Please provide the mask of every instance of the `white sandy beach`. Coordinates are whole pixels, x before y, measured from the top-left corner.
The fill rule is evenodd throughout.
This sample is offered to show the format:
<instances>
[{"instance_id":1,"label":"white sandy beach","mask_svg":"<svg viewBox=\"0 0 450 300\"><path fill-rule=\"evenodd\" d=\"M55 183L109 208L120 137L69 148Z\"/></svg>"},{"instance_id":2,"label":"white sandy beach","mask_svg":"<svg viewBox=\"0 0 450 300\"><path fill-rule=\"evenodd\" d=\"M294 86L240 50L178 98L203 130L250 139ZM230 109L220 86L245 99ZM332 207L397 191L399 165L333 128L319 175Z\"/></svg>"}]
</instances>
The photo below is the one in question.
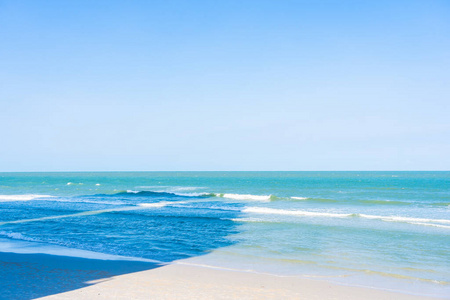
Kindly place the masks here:
<instances>
[{"instance_id":1,"label":"white sandy beach","mask_svg":"<svg viewBox=\"0 0 450 300\"><path fill-rule=\"evenodd\" d=\"M150 270L118 276L98 281L87 287L59 294L48 296L40 299L153 299L356 299L376 300L385 299L407 300L432 299L438 298L416 296L367 288L344 286L328 283L324 281L311 280L294 277L283 277L261 274L223 270L183 265L169 265Z\"/></svg>"},{"instance_id":2,"label":"white sandy beach","mask_svg":"<svg viewBox=\"0 0 450 300\"><path fill-rule=\"evenodd\" d=\"M0 252L0 299L56 299L249 299L362 299L369 300L392 299L399 300L440 299L369 288L339 285L322 280L285 276L281 276L208 267L195 265L195 259L188 259L177 261L171 264L163 264L139 261L97 259L35 253L22 253Z\"/></svg>"}]
</instances>

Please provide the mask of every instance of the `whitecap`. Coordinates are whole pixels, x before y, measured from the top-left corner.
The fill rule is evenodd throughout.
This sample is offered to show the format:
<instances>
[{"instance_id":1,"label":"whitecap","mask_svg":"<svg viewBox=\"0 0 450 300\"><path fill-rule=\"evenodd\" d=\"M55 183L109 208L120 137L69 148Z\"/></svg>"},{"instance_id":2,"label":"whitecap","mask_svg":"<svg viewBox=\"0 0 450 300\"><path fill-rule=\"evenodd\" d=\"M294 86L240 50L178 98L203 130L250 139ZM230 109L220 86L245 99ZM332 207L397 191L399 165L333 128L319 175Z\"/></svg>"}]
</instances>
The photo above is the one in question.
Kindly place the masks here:
<instances>
[{"instance_id":1,"label":"whitecap","mask_svg":"<svg viewBox=\"0 0 450 300\"><path fill-rule=\"evenodd\" d=\"M9 238L17 240L31 241L35 241L37 240L27 237L23 236L21 233L14 232L10 232L0 231L0 236L5 236Z\"/></svg>"},{"instance_id":2,"label":"whitecap","mask_svg":"<svg viewBox=\"0 0 450 300\"><path fill-rule=\"evenodd\" d=\"M306 197L291 197L291 199L300 200L306 200L310 198Z\"/></svg>"},{"instance_id":3,"label":"whitecap","mask_svg":"<svg viewBox=\"0 0 450 300\"><path fill-rule=\"evenodd\" d=\"M385 221L396 222L404 222L408 223L412 222L421 223L439 223L450 224L450 220L444 219L440 219L420 218L407 217L397 216L384 216L374 215L358 214L359 217L370 219L377 219Z\"/></svg>"},{"instance_id":4,"label":"whitecap","mask_svg":"<svg viewBox=\"0 0 450 300\"><path fill-rule=\"evenodd\" d=\"M195 193L171 193L179 196L195 197L208 196L213 195L210 193L202 192L199 192Z\"/></svg>"},{"instance_id":5,"label":"whitecap","mask_svg":"<svg viewBox=\"0 0 450 300\"><path fill-rule=\"evenodd\" d=\"M0 195L0 202L22 201L28 201L41 198L50 198L55 196L46 195L30 194L22 194L20 195Z\"/></svg>"},{"instance_id":6,"label":"whitecap","mask_svg":"<svg viewBox=\"0 0 450 300\"><path fill-rule=\"evenodd\" d=\"M164 201L163 202L151 203L141 203L137 205L141 207L149 208L153 207L154 208L158 208L166 206L171 202Z\"/></svg>"},{"instance_id":7,"label":"whitecap","mask_svg":"<svg viewBox=\"0 0 450 300\"><path fill-rule=\"evenodd\" d=\"M31 219L14 220L10 221L0 222L0 225L11 224L27 223L31 222L42 221L57 219L67 218L74 217L79 217L95 215L111 212L129 211L133 210L137 210L147 208L155 207L153 208L162 207L172 202L162 201L164 202L150 203L143 203L136 206L130 206L118 208L100 210L90 211L86 211L72 214L64 215L57 215Z\"/></svg>"},{"instance_id":8,"label":"whitecap","mask_svg":"<svg viewBox=\"0 0 450 300\"><path fill-rule=\"evenodd\" d=\"M292 210L276 209L260 207L248 207L241 211L249 213L268 214L284 215L303 216L330 217L334 217L343 218L351 216L351 214L328 213L319 212L315 212L299 210Z\"/></svg>"},{"instance_id":9,"label":"whitecap","mask_svg":"<svg viewBox=\"0 0 450 300\"><path fill-rule=\"evenodd\" d=\"M272 196L273 195L261 195L241 194L230 194L227 193L223 194L214 194L218 197L221 197L231 199L240 200L244 200L263 201L270 201Z\"/></svg>"},{"instance_id":10,"label":"whitecap","mask_svg":"<svg viewBox=\"0 0 450 300\"><path fill-rule=\"evenodd\" d=\"M450 227L442 224L450 224L450 220L446 219L417 218L410 217L396 216L382 216L376 215L358 214L338 213L316 212L300 210L292 210L276 209L261 207L248 207L244 209L243 208L242 212L251 213L266 214L283 215L298 216L317 217L326 217L339 218L356 217L368 219L377 220L388 222L398 222L412 224L414 225L431 226L443 228L450 228Z\"/></svg>"},{"instance_id":11,"label":"whitecap","mask_svg":"<svg viewBox=\"0 0 450 300\"><path fill-rule=\"evenodd\" d=\"M125 192L129 193L133 193L136 194L140 192L141 191L132 190L128 190Z\"/></svg>"}]
</instances>

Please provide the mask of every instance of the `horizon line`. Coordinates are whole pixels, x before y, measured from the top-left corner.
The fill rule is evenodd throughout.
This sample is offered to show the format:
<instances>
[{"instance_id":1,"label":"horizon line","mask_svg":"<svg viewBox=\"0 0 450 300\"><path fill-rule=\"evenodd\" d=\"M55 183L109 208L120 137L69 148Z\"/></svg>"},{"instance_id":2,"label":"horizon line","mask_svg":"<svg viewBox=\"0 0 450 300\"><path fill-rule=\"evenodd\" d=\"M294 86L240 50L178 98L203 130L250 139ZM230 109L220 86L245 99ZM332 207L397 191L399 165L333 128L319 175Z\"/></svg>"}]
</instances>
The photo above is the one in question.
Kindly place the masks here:
<instances>
[{"instance_id":1,"label":"horizon line","mask_svg":"<svg viewBox=\"0 0 450 300\"><path fill-rule=\"evenodd\" d=\"M94 171L80 170L76 171L70 170L65 171L0 171L0 173L116 173L120 172L125 173L139 173L162 172L220 172L450 172L450 170L144 170L112 170L104 171L98 170Z\"/></svg>"}]
</instances>

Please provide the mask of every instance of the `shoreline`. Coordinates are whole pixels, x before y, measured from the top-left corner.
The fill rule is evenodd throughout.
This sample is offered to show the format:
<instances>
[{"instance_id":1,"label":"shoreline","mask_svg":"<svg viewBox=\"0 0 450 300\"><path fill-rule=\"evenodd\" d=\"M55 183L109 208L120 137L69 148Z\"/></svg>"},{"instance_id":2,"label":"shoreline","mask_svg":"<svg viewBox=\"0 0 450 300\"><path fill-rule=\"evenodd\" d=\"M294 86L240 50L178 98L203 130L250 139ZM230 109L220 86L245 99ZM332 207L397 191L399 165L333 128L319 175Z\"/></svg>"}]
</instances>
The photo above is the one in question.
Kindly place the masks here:
<instances>
[{"instance_id":1,"label":"shoreline","mask_svg":"<svg viewBox=\"0 0 450 300\"><path fill-rule=\"evenodd\" d=\"M409 300L444 299L437 297L414 295L372 288L342 285L326 281L290 276L282 276L190 264L189 259L167 264L162 264L139 261L117 260L106 260L44 254L28 254L5 252L0 252L0 273L2 280L0 284L0 299L103 299L261 299L387 299Z\"/></svg>"},{"instance_id":2,"label":"shoreline","mask_svg":"<svg viewBox=\"0 0 450 300\"><path fill-rule=\"evenodd\" d=\"M123 274L127 274L159 267L161 264L139 261L107 260L69 256L62 256L53 254L33 253L0 252L0 299L33 299L62 293L82 288L88 286L93 282L104 280Z\"/></svg>"}]
</instances>

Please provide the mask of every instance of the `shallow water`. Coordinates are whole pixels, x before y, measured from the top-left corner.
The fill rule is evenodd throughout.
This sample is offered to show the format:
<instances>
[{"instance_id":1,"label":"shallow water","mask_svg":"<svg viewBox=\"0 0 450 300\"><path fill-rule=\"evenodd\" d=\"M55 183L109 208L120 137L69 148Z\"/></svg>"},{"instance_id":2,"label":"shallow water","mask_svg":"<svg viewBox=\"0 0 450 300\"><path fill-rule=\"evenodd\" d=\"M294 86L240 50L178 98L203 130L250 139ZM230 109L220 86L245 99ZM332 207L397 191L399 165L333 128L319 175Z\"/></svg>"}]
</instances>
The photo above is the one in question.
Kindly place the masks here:
<instances>
[{"instance_id":1,"label":"shallow water","mask_svg":"<svg viewBox=\"0 0 450 300\"><path fill-rule=\"evenodd\" d=\"M63 254L64 249L79 249L81 257L86 249L100 254L119 255L168 262L188 258L199 264L283 275L297 275L329 280L346 284L367 286L420 294L447 296L450 291L450 172L137 172L114 173L0 173L0 251L14 251L14 243L19 248L27 247L42 252L52 247Z\"/></svg>"}]
</instances>

